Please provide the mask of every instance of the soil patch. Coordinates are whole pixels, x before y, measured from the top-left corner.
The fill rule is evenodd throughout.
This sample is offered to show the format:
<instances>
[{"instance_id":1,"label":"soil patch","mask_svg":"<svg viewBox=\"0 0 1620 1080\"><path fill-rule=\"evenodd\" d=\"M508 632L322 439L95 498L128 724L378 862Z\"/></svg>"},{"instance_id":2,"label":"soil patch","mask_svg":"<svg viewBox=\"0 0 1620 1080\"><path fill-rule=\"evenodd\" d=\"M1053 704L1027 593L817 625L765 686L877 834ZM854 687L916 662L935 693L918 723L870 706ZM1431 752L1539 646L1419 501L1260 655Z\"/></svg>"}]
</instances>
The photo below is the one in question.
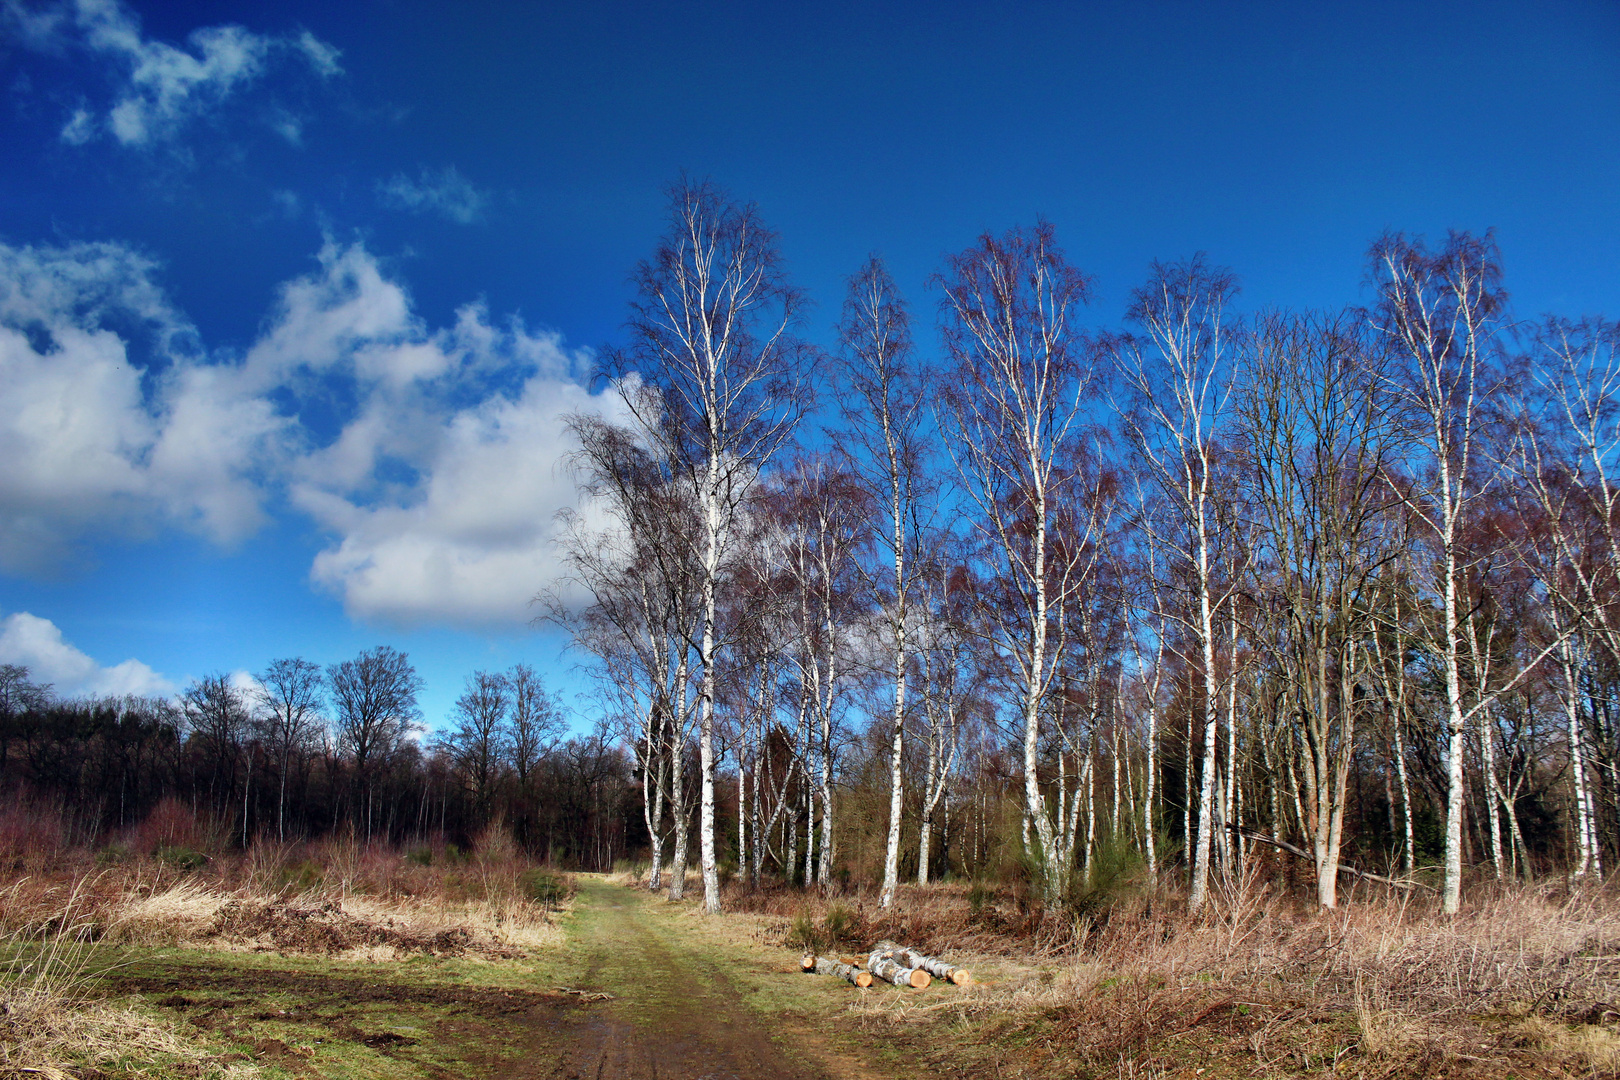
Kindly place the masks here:
<instances>
[{"instance_id":1,"label":"soil patch","mask_svg":"<svg viewBox=\"0 0 1620 1080\"><path fill-rule=\"evenodd\" d=\"M388 947L402 954L457 956L472 952L496 958L517 958L522 952L478 939L467 927L454 927L433 932L418 931L396 925L390 919L379 923L352 915L333 902L305 905L234 900L225 903L215 915L208 935L230 942L257 945L283 952L334 954L361 948Z\"/></svg>"},{"instance_id":2,"label":"soil patch","mask_svg":"<svg viewBox=\"0 0 1620 1080\"><path fill-rule=\"evenodd\" d=\"M585 998L565 991L545 991L422 984L284 970L231 970L190 967L172 974L148 975L110 971L98 976L110 992L164 995L154 1003L172 1008L222 1008L252 1004L262 996L289 995L310 1003L381 1003L468 1006L487 1014L515 1015L540 1006L562 1009L586 1008ZM205 997L210 994L235 994L236 997Z\"/></svg>"}]
</instances>

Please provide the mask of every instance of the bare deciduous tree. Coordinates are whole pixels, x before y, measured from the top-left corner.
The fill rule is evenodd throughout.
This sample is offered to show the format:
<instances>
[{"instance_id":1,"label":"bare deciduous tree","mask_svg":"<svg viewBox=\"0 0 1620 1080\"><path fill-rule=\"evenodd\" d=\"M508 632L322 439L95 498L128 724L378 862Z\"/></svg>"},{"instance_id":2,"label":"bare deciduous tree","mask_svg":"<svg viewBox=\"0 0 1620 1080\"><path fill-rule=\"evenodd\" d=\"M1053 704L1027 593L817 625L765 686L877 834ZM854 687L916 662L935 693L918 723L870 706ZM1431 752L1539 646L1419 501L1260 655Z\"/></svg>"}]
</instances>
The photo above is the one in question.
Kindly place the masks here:
<instances>
[{"instance_id":1,"label":"bare deciduous tree","mask_svg":"<svg viewBox=\"0 0 1620 1080\"><path fill-rule=\"evenodd\" d=\"M890 786L889 819L880 907L890 906L898 883L901 823L904 802L903 763L912 582L922 528L922 503L926 496L922 440L926 397L913 354L909 312L883 262L874 255L850 281L839 330L844 378L854 395L841 401L848 440L844 446L853 476L858 478L873 506L881 507L882 527L872 529L872 536L889 559L890 579L879 592L880 618L892 657L893 698L890 722ZM928 802L927 815L938 800L937 790Z\"/></svg>"},{"instance_id":2,"label":"bare deciduous tree","mask_svg":"<svg viewBox=\"0 0 1620 1080\"><path fill-rule=\"evenodd\" d=\"M1207 266L1201 256L1176 265L1155 264L1151 282L1135 292L1129 316L1144 331L1144 339L1122 338L1115 349L1116 367L1128 397L1119 411L1139 469L1156 489L1169 520L1163 529L1151 529L1147 541L1161 547L1164 570L1190 586L1190 605L1165 607L1189 634L1196 654L1188 658L1201 677L1203 760L1199 785L1197 834L1192 853L1191 906L1197 911L1206 900L1214 823L1218 725L1217 620L1237 588L1236 574L1222 572L1217 510L1217 471L1232 385L1226 316L1237 287L1231 273Z\"/></svg>"},{"instance_id":3,"label":"bare deciduous tree","mask_svg":"<svg viewBox=\"0 0 1620 1080\"><path fill-rule=\"evenodd\" d=\"M633 718L643 794L643 812L654 850L648 890L660 889L665 837L673 831L673 873L669 884L671 900L683 898L688 857L690 808L685 778L695 701L692 683L701 614L702 547L694 489L673 436L653 438L595 416L572 416L569 424L581 447L576 459L581 488L611 523L605 528L592 527L584 515L572 516L564 548L575 580L589 591L595 602L580 612L560 596L546 599L551 618L572 630L575 644L599 659L603 695L626 720ZM660 415L654 389L623 384L619 392L644 397L641 413L653 419ZM671 827L664 827L666 807Z\"/></svg>"},{"instance_id":4,"label":"bare deciduous tree","mask_svg":"<svg viewBox=\"0 0 1620 1080\"><path fill-rule=\"evenodd\" d=\"M277 810L278 839L286 842L285 820L287 781L293 754L311 741L325 722L322 697L323 682L319 666L302 658L276 659L256 677L258 684L256 698L268 721L268 729L278 757L279 788Z\"/></svg>"},{"instance_id":5,"label":"bare deciduous tree","mask_svg":"<svg viewBox=\"0 0 1620 1080\"><path fill-rule=\"evenodd\" d=\"M180 696L182 713L190 731L207 745L212 764L209 779L210 796L219 810L231 799L237 774L237 765L252 719L249 703L227 674L215 673L193 681Z\"/></svg>"},{"instance_id":6,"label":"bare deciduous tree","mask_svg":"<svg viewBox=\"0 0 1620 1080\"><path fill-rule=\"evenodd\" d=\"M764 226L754 205L734 202L712 183L681 180L670 191L670 228L653 257L637 266L628 348L608 354L605 366L644 437L668 441L663 456L681 466L695 493L700 525L698 550L700 611L699 663L700 845L706 911L718 912L720 903L715 827L715 673L718 603L726 557L738 531L738 515L765 465L790 436L810 402L809 348L790 333L804 300L789 284L773 232Z\"/></svg>"},{"instance_id":7,"label":"bare deciduous tree","mask_svg":"<svg viewBox=\"0 0 1620 1080\"><path fill-rule=\"evenodd\" d=\"M1480 461L1483 399L1498 388L1499 375L1493 365L1494 334L1506 300L1500 281L1499 257L1493 238L1454 233L1438 252L1398 234L1384 236L1372 247L1370 275L1380 288L1376 325L1402 360L1385 383L1407 414L1406 437L1425 454L1409 484L1397 483L1407 494L1407 506L1433 536L1439 559L1434 574L1442 618L1433 644L1442 664L1449 743L1444 908L1449 915L1459 910L1462 867L1465 738L1468 722L1483 702L1466 703L1463 670L1467 618L1465 573L1471 560L1464 544L1466 518L1492 479Z\"/></svg>"},{"instance_id":8,"label":"bare deciduous tree","mask_svg":"<svg viewBox=\"0 0 1620 1080\"><path fill-rule=\"evenodd\" d=\"M945 346L953 367L942 396L956 436L949 445L979 517L977 527L993 555L1004 601L990 611L995 643L1013 665L1021 713L1026 817L1037 833L1044 888L1051 898L1062 885L1066 870L1039 778L1042 719L1068 637L1067 609L1081 593L1096 521L1083 510L1081 456L1093 376L1088 349L1071 321L1090 293L1087 277L1065 260L1048 222L1014 230L998 238L986 234L972 248L950 257L940 278Z\"/></svg>"},{"instance_id":9,"label":"bare deciduous tree","mask_svg":"<svg viewBox=\"0 0 1620 1080\"><path fill-rule=\"evenodd\" d=\"M385 645L361 652L356 658L329 665L326 671L339 746L353 761L355 778L365 802L364 818L367 837L372 834L372 789L377 767L388 758L418 721L417 697L423 683L404 653Z\"/></svg>"},{"instance_id":10,"label":"bare deciduous tree","mask_svg":"<svg viewBox=\"0 0 1620 1080\"><path fill-rule=\"evenodd\" d=\"M477 670L467 677L464 690L452 707L452 719L455 725L445 741L454 758L480 818L487 816L492 799L493 786L505 755L505 726L511 703L511 688L508 680L503 674Z\"/></svg>"},{"instance_id":11,"label":"bare deciduous tree","mask_svg":"<svg viewBox=\"0 0 1620 1080\"><path fill-rule=\"evenodd\" d=\"M1257 584L1263 609L1276 613L1276 632L1266 636L1272 661L1294 689L1290 696L1304 744L1305 812L1316 872L1318 901L1326 908L1336 907L1339 857L1350 776L1368 645L1378 631L1377 580L1398 549L1398 539L1381 525L1395 498L1385 478L1394 436L1373 356L1352 318L1272 314L1260 318L1245 339L1238 402L1245 477L1257 523Z\"/></svg>"}]
</instances>

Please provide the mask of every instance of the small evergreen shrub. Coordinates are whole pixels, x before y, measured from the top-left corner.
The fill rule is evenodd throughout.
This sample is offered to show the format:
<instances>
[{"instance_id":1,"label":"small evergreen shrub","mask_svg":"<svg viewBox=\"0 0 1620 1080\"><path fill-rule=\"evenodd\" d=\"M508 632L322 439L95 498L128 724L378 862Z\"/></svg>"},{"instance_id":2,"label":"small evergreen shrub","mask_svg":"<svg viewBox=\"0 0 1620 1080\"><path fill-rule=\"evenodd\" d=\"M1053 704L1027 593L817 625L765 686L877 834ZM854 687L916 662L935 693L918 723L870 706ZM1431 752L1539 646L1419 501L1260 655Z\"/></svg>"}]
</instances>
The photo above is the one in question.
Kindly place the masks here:
<instances>
[{"instance_id":1,"label":"small evergreen shrub","mask_svg":"<svg viewBox=\"0 0 1620 1080\"><path fill-rule=\"evenodd\" d=\"M154 857L159 861L181 871L191 871L201 868L208 860L208 856L187 846L164 844L155 849Z\"/></svg>"}]
</instances>

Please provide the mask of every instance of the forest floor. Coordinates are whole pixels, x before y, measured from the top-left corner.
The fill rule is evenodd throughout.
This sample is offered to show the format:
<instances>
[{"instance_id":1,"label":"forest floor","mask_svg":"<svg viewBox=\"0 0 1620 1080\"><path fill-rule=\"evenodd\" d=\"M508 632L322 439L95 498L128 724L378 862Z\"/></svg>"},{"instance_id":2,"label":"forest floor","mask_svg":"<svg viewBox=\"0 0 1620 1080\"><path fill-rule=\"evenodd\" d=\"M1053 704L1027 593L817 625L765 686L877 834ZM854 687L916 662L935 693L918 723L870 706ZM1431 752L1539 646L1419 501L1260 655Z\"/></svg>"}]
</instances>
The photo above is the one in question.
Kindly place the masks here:
<instances>
[{"instance_id":1,"label":"forest floor","mask_svg":"<svg viewBox=\"0 0 1620 1080\"><path fill-rule=\"evenodd\" d=\"M61 1024L103 1024L96 1054L30 1069L26 1040L6 1045L27 992L0 1010L0 1080L24 1074L57 1078L187 1077L201 1079L486 1077L490 1080L889 1077L923 1071L951 1076L1227 1079L1255 1076L1518 1078L1620 1075L1620 924L1606 901L1503 901L1512 920L1485 907L1475 930L1415 917L1403 930L1369 907L1366 933L1350 919L1267 915L1221 923L1144 922L1146 936L1049 947L988 933L959 934L949 958L973 968L971 985L858 990L839 979L802 974L794 935L839 907L855 921L839 951L857 952L867 937L939 941L928 912L955 894L920 891L892 915L784 894L776 909L706 917L695 898L673 904L617 879L580 874L573 901L522 940L415 928L392 916L307 901L237 908L215 896L189 936L172 942L99 939L74 958ZM1478 972L1479 988L1464 986L1452 960ZM1569 941L1549 942L1560 918L1570 923Z\"/></svg>"},{"instance_id":2,"label":"forest floor","mask_svg":"<svg viewBox=\"0 0 1620 1080\"><path fill-rule=\"evenodd\" d=\"M183 948L95 950L81 969L82 992L101 1003L149 1014L207 1052L187 1059L106 1061L65 1074L93 1080L117 1076L228 1076L357 1078L489 1077L495 1080L619 1077L670 1080L889 1076L866 1039L838 1027L854 988L801 974L797 953L743 932L730 920L705 920L691 904L675 905L602 877L581 875L561 943L517 958L423 954L383 959Z\"/></svg>"}]
</instances>

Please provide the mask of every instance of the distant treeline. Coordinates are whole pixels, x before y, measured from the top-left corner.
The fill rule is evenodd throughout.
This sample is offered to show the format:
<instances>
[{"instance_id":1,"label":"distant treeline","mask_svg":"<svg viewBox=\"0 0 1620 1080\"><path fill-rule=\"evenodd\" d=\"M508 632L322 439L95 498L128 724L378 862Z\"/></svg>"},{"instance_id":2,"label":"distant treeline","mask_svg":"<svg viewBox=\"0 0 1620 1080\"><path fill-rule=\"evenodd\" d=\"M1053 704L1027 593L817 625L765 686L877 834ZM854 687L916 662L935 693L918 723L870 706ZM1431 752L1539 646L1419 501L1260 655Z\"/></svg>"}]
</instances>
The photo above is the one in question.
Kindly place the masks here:
<instances>
[{"instance_id":1,"label":"distant treeline","mask_svg":"<svg viewBox=\"0 0 1620 1080\"><path fill-rule=\"evenodd\" d=\"M296 840L352 831L358 838L397 844L438 836L466 845L492 821L503 821L529 855L566 867L608 869L632 847L645 846L630 759L604 731L568 738L562 710L531 668L521 665L505 673L476 672L454 710L454 727L439 738L423 738L415 699L421 682L405 654L384 646L324 669L301 659L277 660L245 687L221 674L199 679L174 700L151 697L60 698L17 665L0 666L0 793L63 816L78 843L113 843L139 826L163 800L178 800L215 823L215 843L244 845L260 838Z\"/></svg>"}]
</instances>

